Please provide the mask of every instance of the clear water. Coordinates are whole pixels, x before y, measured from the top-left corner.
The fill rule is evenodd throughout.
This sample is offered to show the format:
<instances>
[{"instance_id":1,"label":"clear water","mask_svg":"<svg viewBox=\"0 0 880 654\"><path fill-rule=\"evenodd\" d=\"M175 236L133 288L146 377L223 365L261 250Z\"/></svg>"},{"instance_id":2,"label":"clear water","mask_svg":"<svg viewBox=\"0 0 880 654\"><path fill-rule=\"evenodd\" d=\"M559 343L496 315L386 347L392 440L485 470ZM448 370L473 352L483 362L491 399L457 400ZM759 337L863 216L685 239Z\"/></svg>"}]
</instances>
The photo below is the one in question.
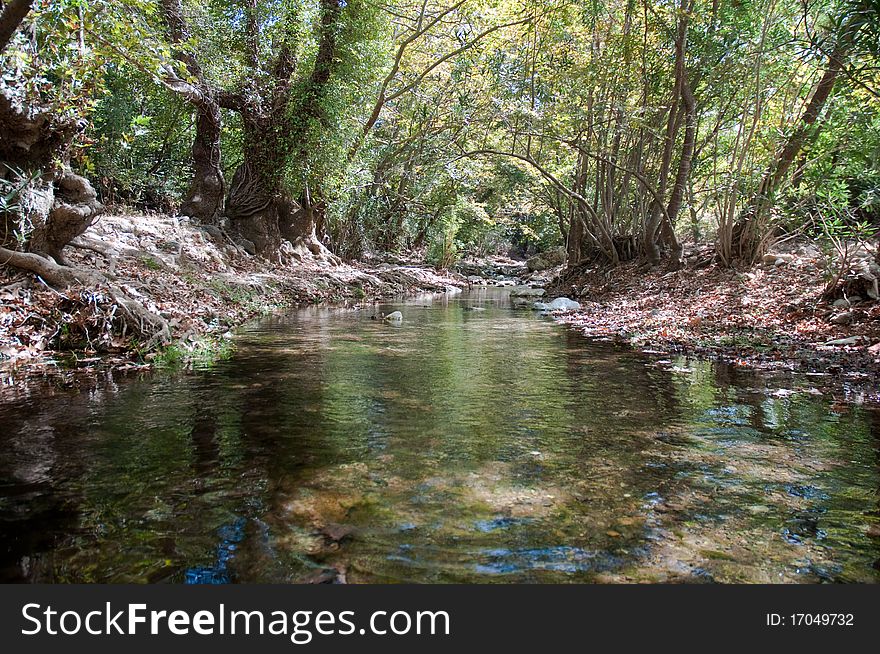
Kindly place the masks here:
<instances>
[{"instance_id":1,"label":"clear water","mask_svg":"<svg viewBox=\"0 0 880 654\"><path fill-rule=\"evenodd\" d=\"M880 578L880 416L876 410L833 402L812 392L811 378L773 378L724 365L678 359L670 361L588 341L548 320L512 307L504 291L487 289L456 296L424 298L359 311L313 308L263 322L242 333L235 357L204 370L127 375L116 373L71 384L15 384L0 392L0 580L43 582L291 582L335 578L355 582L594 582L646 581L721 582L877 582ZM369 319L377 311L400 309L405 317L399 326Z\"/></svg>"}]
</instances>

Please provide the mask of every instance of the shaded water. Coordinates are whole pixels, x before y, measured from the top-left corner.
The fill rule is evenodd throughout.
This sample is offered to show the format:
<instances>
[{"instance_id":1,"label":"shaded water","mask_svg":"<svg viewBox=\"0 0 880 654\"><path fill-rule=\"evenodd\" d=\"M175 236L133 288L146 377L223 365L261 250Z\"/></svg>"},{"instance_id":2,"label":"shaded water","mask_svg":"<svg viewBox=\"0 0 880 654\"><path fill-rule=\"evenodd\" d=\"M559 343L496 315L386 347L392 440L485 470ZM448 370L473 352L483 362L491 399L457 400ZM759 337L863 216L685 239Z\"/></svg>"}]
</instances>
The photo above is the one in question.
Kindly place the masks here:
<instances>
[{"instance_id":1,"label":"shaded water","mask_svg":"<svg viewBox=\"0 0 880 654\"><path fill-rule=\"evenodd\" d=\"M880 415L871 409L835 404L810 392L810 378L775 380L728 366L684 360L666 361L594 343L529 312L513 310L503 291L485 289L458 296L422 298L378 310L401 309L405 320L398 326L370 320L372 312L313 308L261 323L242 334L236 357L205 370L132 376L117 374L69 388L49 385L7 388L0 397L0 579L56 582L129 581L211 583L345 578L348 582L827 581L879 581Z\"/></svg>"}]
</instances>

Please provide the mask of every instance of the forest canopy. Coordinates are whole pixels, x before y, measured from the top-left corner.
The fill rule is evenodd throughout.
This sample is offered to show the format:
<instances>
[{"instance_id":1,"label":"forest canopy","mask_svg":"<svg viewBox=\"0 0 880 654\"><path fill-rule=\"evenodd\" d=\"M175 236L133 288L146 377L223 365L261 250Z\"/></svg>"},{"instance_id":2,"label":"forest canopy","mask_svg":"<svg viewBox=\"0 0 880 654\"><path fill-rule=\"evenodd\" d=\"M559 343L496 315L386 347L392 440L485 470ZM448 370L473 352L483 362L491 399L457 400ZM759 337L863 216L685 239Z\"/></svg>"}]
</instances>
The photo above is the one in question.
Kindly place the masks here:
<instances>
[{"instance_id":1,"label":"forest canopy","mask_svg":"<svg viewBox=\"0 0 880 654\"><path fill-rule=\"evenodd\" d=\"M372 0L42 0L3 2L1 22L0 147L4 251L33 253L63 264L63 248L109 205L185 215L227 231L254 252L282 264L308 257L334 262L374 252L423 251L434 264L446 268L464 252L535 251L562 243L572 266L584 261L680 261L683 241L711 241L720 263L755 262L780 233L872 235L880 218L880 24L877 0L556 0L550 3L521 0L380 1Z\"/></svg>"}]
</instances>

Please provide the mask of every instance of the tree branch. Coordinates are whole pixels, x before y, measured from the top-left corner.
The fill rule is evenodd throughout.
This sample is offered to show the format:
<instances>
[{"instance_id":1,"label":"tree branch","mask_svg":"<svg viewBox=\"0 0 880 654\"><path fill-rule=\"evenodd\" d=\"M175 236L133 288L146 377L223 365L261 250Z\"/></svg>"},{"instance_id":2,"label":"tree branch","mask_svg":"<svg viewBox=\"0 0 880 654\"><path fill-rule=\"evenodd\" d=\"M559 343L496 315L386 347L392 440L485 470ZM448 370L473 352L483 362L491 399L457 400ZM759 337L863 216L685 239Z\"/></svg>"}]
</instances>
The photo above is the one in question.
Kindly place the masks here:
<instances>
[{"instance_id":1,"label":"tree branch","mask_svg":"<svg viewBox=\"0 0 880 654\"><path fill-rule=\"evenodd\" d=\"M3 8L0 17L0 54L12 39L19 26L32 8L33 4L33 0L10 0Z\"/></svg>"}]
</instances>

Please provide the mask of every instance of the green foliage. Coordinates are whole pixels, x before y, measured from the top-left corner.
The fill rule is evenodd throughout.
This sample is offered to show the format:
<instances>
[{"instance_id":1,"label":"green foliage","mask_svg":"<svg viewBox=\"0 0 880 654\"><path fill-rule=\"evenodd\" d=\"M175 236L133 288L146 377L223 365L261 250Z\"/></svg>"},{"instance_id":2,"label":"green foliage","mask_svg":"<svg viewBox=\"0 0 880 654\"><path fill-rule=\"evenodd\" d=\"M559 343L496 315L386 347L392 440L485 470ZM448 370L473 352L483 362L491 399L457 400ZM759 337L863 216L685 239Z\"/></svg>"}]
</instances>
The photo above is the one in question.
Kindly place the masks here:
<instances>
[{"instance_id":1,"label":"green foliage","mask_svg":"<svg viewBox=\"0 0 880 654\"><path fill-rule=\"evenodd\" d=\"M197 57L209 86L219 91L241 91L250 105L282 112L272 128L280 144L265 163L295 198L307 190L326 204L326 224L337 252L353 256L375 250L428 252L431 260L447 266L462 253L541 249L560 244L574 217L585 208L562 188L577 193L594 212L585 217L592 236L639 234L653 199L647 186L658 184L675 75L675 33L682 14L680 3L613 0L575 4L471 0L460 5L402 0L392 8L366 0L347 0L332 30L336 45L326 84L316 85L313 72L321 38L322 3L317 0L260 0L253 5L260 32L253 52L246 27L251 5L234 0L182 1L190 38L174 50ZM827 63L827 51L849 19L861 16L863 25L847 61L849 66L806 139L795 169L774 196L783 227L797 230L814 223L822 187L839 189L846 224L880 221L880 99L876 59L880 21L863 0L712 2L697 0L687 18L686 72L696 100L696 146L679 221L700 235L726 229L747 206L795 125ZM158 3L148 0L63 0L40 3L2 58L4 92L17 101L48 110L60 121L89 121L69 155L90 176L105 201L173 211L190 181L194 109L162 84L169 71L190 82L193 75L174 57ZM259 128L247 130L236 112L223 111L222 167L229 180ZM289 80L276 80L273 67L285 47L295 63ZM671 142L670 181L680 161L684 129L677 129ZM4 180L0 208L14 209L14 187ZM272 105L276 90L289 83L290 99L280 109ZM466 154L483 149L522 157Z\"/></svg>"},{"instance_id":2,"label":"green foliage","mask_svg":"<svg viewBox=\"0 0 880 654\"><path fill-rule=\"evenodd\" d=\"M193 137L191 110L182 99L164 90L143 74L126 66L109 66L105 76L107 91L96 107L88 136L92 144L81 153L77 163L85 173L91 175L103 202L133 205L146 209L170 211L178 203L190 179L190 143Z\"/></svg>"},{"instance_id":3,"label":"green foliage","mask_svg":"<svg viewBox=\"0 0 880 654\"><path fill-rule=\"evenodd\" d=\"M473 220L474 216L477 212L475 208L465 201L461 201L445 209L436 223L429 241L427 260L438 268L445 269L450 267L456 262L459 252L458 232L465 220L469 217Z\"/></svg>"}]
</instances>

